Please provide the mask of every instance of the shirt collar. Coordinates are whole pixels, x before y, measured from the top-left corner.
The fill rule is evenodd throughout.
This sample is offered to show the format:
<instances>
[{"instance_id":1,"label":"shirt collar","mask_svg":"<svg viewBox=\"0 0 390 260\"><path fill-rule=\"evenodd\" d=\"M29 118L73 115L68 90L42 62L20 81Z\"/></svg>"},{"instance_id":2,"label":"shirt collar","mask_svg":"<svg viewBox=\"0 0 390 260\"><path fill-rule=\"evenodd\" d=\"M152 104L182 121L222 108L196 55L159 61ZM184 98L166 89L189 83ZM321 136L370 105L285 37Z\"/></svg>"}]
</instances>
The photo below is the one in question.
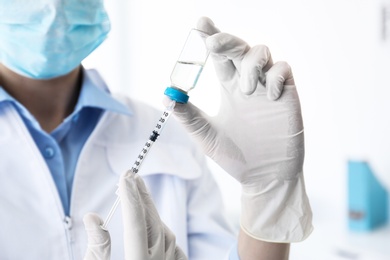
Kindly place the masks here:
<instances>
[{"instance_id":1,"label":"shirt collar","mask_svg":"<svg viewBox=\"0 0 390 260\"><path fill-rule=\"evenodd\" d=\"M83 69L83 79L82 86L77 104L73 113L74 114L78 112L85 107L90 107L99 108L103 110L119 113L127 115L131 115L132 111L126 106L111 96L110 92L107 86L104 81L96 70L91 69L89 70Z\"/></svg>"},{"instance_id":2,"label":"shirt collar","mask_svg":"<svg viewBox=\"0 0 390 260\"><path fill-rule=\"evenodd\" d=\"M7 103L14 104L14 105L19 113L25 118L29 120L32 124L34 126L38 128L40 128L39 124L28 110L20 103L0 86L0 106Z\"/></svg>"},{"instance_id":3,"label":"shirt collar","mask_svg":"<svg viewBox=\"0 0 390 260\"><path fill-rule=\"evenodd\" d=\"M14 98L12 97L0 86L0 103L7 101L14 101Z\"/></svg>"}]
</instances>

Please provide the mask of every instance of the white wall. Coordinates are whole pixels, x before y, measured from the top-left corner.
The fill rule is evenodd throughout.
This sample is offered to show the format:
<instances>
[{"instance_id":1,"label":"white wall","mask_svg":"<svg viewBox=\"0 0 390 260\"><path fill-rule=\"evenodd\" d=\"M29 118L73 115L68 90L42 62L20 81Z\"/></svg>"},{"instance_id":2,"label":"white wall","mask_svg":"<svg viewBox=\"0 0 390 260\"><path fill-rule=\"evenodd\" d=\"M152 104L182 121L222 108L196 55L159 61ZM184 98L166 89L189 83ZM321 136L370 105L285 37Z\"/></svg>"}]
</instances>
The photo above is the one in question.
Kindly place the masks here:
<instances>
[{"instance_id":1,"label":"white wall","mask_svg":"<svg viewBox=\"0 0 390 260\"><path fill-rule=\"evenodd\" d=\"M209 16L221 30L239 36L252 45L267 44L272 52L274 61L285 60L292 66L301 100L305 125L306 150L305 173L308 193L313 205L315 222L321 226L324 221L340 228L345 228L346 208L346 159L351 158L368 159L372 151L379 151L383 156L390 147L390 138L386 135L390 130L390 121L386 111L390 111L389 88L390 41L381 40L381 7L386 0L332 0L324 1L296 0L292 1L282 0L265 1L261 0L164 0L109 0L106 4L112 18L113 29L109 39L85 62L86 66L98 67L114 91L123 91L134 97L148 102L162 109L161 101L164 89L169 85L169 76L189 30L200 16ZM212 63L209 61L195 91L191 95L191 100L212 114L217 112L218 103L206 96L206 90L217 96L218 83L213 73ZM239 187L234 181L212 166L221 185L230 212L236 217L239 209Z\"/></svg>"}]
</instances>

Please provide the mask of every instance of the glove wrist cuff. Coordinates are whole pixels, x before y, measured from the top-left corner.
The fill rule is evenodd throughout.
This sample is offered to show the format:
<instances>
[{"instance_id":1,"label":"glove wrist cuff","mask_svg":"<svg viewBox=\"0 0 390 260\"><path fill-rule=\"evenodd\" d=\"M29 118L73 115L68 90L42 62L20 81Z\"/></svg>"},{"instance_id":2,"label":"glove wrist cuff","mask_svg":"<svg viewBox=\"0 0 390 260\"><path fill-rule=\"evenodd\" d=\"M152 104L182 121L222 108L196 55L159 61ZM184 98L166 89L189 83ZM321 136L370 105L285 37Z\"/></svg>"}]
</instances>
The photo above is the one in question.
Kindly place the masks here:
<instances>
[{"instance_id":1,"label":"glove wrist cuff","mask_svg":"<svg viewBox=\"0 0 390 260\"><path fill-rule=\"evenodd\" d=\"M293 180L282 180L276 179L267 184L261 184L262 190L254 192L255 189L243 187L241 201L242 206L241 213L241 226L242 230L255 239L272 242L285 243L302 241L308 237L312 230L312 214L309 202L304 187L303 175L299 174L297 178Z\"/></svg>"}]
</instances>

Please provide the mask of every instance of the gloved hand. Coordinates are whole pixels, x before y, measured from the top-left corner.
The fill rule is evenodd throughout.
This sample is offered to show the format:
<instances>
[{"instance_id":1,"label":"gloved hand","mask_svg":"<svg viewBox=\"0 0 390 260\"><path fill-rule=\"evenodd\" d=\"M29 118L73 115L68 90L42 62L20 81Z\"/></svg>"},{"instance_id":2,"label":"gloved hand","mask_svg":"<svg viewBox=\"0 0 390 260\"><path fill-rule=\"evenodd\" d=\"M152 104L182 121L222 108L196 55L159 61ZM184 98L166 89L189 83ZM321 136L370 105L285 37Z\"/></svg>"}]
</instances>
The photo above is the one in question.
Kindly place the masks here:
<instances>
[{"instance_id":1,"label":"gloved hand","mask_svg":"<svg viewBox=\"0 0 390 260\"><path fill-rule=\"evenodd\" d=\"M202 146L206 154L210 157L227 172L242 184L242 200L241 227L249 235L257 239L272 242L289 242L300 241L306 238L312 230L311 222L312 214L305 190L303 174L304 150L304 133L299 99L290 66L284 62L273 63L269 50L264 44L251 47L244 41L232 35L220 32L209 18L200 18L197 28L211 35L204 40L214 62L214 66L221 85L221 106L217 116L211 118L190 103L176 105L173 113Z\"/></svg>"},{"instance_id":2,"label":"gloved hand","mask_svg":"<svg viewBox=\"0 0 390 260\"><path fill-rule=\"evenodd\" d=\"M124 226L124 233L125 257L129 260L185 260L187 258L178 246L176 246L174 234L169 230L161 220L151 198L143 181L139 175L129 172L120 178L119 189L119 193L121 200L121 204ZM84 260L101 260L110 259L111 244L109 232L104 230L100 226L104 223L96 214L90 213L84 216L84 223L88 237L88 247Z\"/></svg>"}]
</instances>

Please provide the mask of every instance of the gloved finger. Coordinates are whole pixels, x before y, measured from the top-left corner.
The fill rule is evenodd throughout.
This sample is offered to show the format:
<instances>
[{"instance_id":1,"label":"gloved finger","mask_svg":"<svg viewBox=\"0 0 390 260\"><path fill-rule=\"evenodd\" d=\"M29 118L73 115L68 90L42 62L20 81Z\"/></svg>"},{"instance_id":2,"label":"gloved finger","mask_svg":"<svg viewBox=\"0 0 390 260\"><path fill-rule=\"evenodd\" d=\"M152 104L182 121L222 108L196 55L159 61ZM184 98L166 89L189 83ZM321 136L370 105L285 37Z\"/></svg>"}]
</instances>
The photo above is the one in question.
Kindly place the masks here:
<instances>
[{"instance_id":1,"label":"gloved finger","mask_svg":"<svg viewBox=\"0 0 390 260\"><path fill-rule=\"evenodd\" d=\"M217 132L215 132L211 123L210 117L197 107L190 102L186 103L187 104L176 103L174 110L174 114L176 118L197 141L202 144L208 144L207 146L203 146L204 151L209 157L213 158L214 151L216 139ZM171 101L166 95L163 100L164 105L168 105Z\"/></svg>"},{"instance_id":2,"label":"gloved finger","mask_svg":"<svg viewBox=\"0 0 390 260\"><path fill-rule=\"evenodd\" d=\"M187 257L181 249L180 247L176 247L175 250L175 258L173 259L178 260L185 260L189 259Z\"/></svg>"},{"instance_id":3,"label":"gloved finger","mask_svg":"<svg viewBox=\"0 0 390 260\"><path fill-rule=\"evenodd\" d=\"M242 61L241 69L240 86L241 90L244 94L249 95L253 93L258 85L258 80L265 88L266 78L265 73L272 67L273 63L271 54L267 46L263 45L258 45L253 47L246 53L244 58Z\"/></svg>"},{"instance_id":4,"label":"gloved finger","mask_svg":"<svg viewBox=\"0 0 390 260\"><path fill-rule=\"evenodd\" d=\"M213 21L210 18L206 17L200 17L198 20L196 28L201 31L205 32L209 35L212 35L216 33L219 33L220 31L215 25Z\"/></svg>"},{"instance_id":5,"label":"gloved finger","mask_svg":"<svg viewBox=\"0 0 390 260\"><path fill-rule=\"evenodd\" d=\"M130 172L121 177L119 185L119 189L121 200L122 211L124 222L124 228L125 232L124 237L125 245L125 251L126 259L149 259L153 255L160 255L164 253L164 235L162 231L162 224L157 211L143 181L139 175Z\"/></svg>"},{"instance_id":6,"label":"gloved finger","mask_svg":"<svg viewBox=\"0 0 390 260\"><path fill-rule=\"evenodd\" d=\"M163 224L164 233L165 247L165 255L166 259L174 259L175 253L176 243L176 239L174 235L164 223Z\"/></svg>"},{"instance_id":7,"label":"gloved finger","mask_svg":"<svg viewBox=\"0 0 390 260\"><path fill-rule=\"evenodd\" d=\"M210 56L212 57L216 72L217 76L221 82L228 81L236 72L236 68L231 60L226 57L227 56L216 54L211 52ZM210 36L215 34L220 33L220 30L216 27L214 23L210 18L206 17L201 17L198 21L197 25L197 29L205 32L209 34ZM212 48L213 43L211 40L210 44ZM206 42L206 48L207 46L207 39L210 37L207 37Z\"/></svg>"},{"instance_id":8,"label":"gloved finger","mask_svg":"<svg viewBox=\"0 0 390 260\"><path fill-rule=\"evenodd\" d=\"M185 127L187 131L201 147L206 155L218 163L222 160L224 156L228 157L233 160L245 163L245 158L240 148L235 144L233 140L222 131L218 131L215 125L216 121L190 102L186 103L187 104L176 103L174 110L175 118ZM164 105L167 106L171 101L170 97L165 96L163 100ZM219 141L223 138L223 142ZM225 111L221 111L223 114Z\"/></svg>"},{"instance_id":9,"label":"gloved finger","mask_svg":"<svg viewBox=\"0 0 390 260\"><path fill-rule=\"evenodd\" d=\"M148 259L148 245L147 226L142 203L140 197L138 188L134 178L135 174L131 172L121 176L119 183L119 194L121 201L122 215L123 217L124 233L125 253L126 259Z\"/></svg>"},{"instance_id":10,"label":"gloved finger","mask_svg":"<svg viewBox=\"0 0 390 260\"><path fill-rule=\"evenodd\" d=\"M159 214L155 206L152 198L149 193L145 184L141 177L137 174L135 174L134 179L136 182L138 190L139 190L140 198L142 202L147 225L148 243L149 253L152 258L153 259L164 254L165 250L165 242L164 235L165 237L164 228L164 224L160 218Z\"/></svg>"},{"instance_id":11,"label":"gloved finger","mask_svg":"<svg viewBox=\"0 0 390 260\"><path fill-rule=\"evenodd\" d=\"M246 42L239 38L233 35L226 33L218 33L208 37L206 40L206 46L210 52L213 59L216 72L219 77L222 77L222 80L227 80L231 77L233 77L235 73L240 73L241 69L241 62L250 47Z\"/></svg>"},{"instance_id":12,"label":"gloved finger","mask_svg":"<svg viewBox=\"0 0 390 260\"><path fill-rule=\"evenodd\" d=\"M233 35L226 33L220 32L222 33L217 33L210 36L206 39L206 45L209 50L214 54L216 54L224 56L231 60L236 61L241 61L245 54L250 48L248 44L243 40Z\"/></svg>"},{"instance_id":13,"label":"gloved finger","mask_svg":"<svg viewBox=\"0 0 390 260\"><path fill-rule=\"evenodd\" d=\"M282 94L285 85L295 85L295 84L291 68L288 63L281 61L283 62L278 62L273 65L268 71L266 76L266 80L267 96L269 100L277 100Z\"/></svg>"},{"instance_id":14,"label":"gloved finger","mask_svg":"<svg viewBox=\"0 0 390 260\"><path fill-rule=\"evenodd\" d=\"M102 229L101 226L103 222L97 214L93 213L89 213L84 216L83 220L88 239L87 250L83 260L101 260L110 259L111 247L110 235L108 231Z\"/></svg>"},{"instance_id":15,"label":"gloved finger","mask_svg":"<svg viewBox=\"0 0 390 260\"><path fill-rule=\"evenodd\" d=\"M180 248L176 245L176 238L175 236L169 228L163 223L165 239L165 258L163 259L182 260L187 259L187 258Z\"/></svg>"}]
</instances>

